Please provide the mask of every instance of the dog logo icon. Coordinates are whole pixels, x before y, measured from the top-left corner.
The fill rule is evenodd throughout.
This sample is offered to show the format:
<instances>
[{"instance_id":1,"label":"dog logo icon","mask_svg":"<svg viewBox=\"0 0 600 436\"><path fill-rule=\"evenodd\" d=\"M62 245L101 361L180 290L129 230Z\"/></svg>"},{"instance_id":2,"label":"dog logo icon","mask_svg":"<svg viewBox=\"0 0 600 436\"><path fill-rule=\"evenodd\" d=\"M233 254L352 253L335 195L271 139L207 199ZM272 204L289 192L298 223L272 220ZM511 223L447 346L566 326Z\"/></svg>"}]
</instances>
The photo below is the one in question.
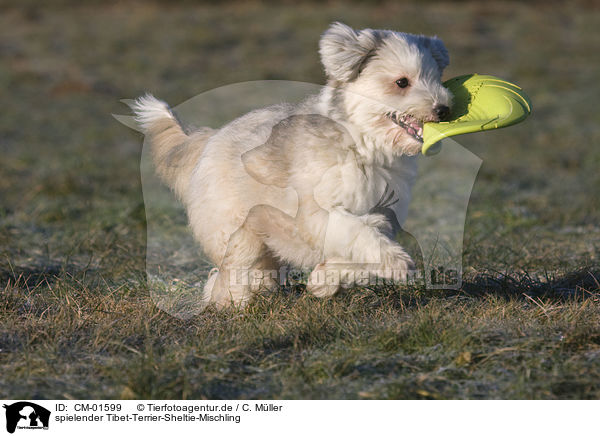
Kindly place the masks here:
<instances>
[{"instance_id":1,"label":"dog logo icon","mask_svg":"<svg viewBox=\"0 0 600 436\"><path fill-rule=\"evenodd\" d=\"M17 428L22 429L48 429L50 416L51 412L45 408L34 403L22 401L24 402L17 402L10 405L2 405L6 410L6 428L9 433L14 433Z\"/></svg>"}]
</instances>

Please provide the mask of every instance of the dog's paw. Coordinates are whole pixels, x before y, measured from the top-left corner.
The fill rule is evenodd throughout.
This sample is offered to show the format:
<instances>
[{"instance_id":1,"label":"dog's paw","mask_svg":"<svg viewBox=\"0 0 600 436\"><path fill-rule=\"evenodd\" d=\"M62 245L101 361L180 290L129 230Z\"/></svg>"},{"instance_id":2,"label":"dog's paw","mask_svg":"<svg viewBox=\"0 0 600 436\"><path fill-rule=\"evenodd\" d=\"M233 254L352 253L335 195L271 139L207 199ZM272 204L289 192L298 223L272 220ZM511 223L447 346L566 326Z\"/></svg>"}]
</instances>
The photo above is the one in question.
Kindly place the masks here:
<instances>
[{"instance_id":1,"label":"dog's paw","mask_svg":"<svg viewBox=\"0 0 600 436\"><path fill-rule=\"evenodd\" d=\"M321 298L329 297L335 295L339 290L341 286L341 282L339 266L332 264L334 263L324 262L317 265L309 275L306 289L315 296Z\"/></svg>"},{"instance_id":2,"label":"dog's paw","mask_svg":"<svg viewBox=\"0 0 600 436\"><path fill-rule=\"evenodd\" d=\"M389 279L402 283L406 283L410 275L415 272L415 264L411 257L405 251L400 245L392 245L382 252L382 263L381 261L382 278Z\"/></svg>"}]
</instances>

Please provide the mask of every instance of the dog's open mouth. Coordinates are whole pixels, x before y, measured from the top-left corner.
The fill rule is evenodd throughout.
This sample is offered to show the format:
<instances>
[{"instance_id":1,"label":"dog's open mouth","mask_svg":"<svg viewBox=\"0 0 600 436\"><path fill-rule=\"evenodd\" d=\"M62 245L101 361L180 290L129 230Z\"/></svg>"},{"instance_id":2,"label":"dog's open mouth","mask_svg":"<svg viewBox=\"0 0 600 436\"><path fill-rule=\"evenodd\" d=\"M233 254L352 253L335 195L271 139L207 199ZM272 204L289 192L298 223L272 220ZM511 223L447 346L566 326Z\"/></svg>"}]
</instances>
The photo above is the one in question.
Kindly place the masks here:
<instances>
[{"instance_id":1,"label":"dog's open mouth","mask_svg":"<svg viewBox=\"0 0 600 436\"><path fill-rule=\"evenodd\" d=\"M413 116L408 114L399 114L395 112L390 112L385 115L389 118L396 124L401 127L412 137L419 142L423 142L423 122L419 120Z\"/></svg>"}]
</instances>

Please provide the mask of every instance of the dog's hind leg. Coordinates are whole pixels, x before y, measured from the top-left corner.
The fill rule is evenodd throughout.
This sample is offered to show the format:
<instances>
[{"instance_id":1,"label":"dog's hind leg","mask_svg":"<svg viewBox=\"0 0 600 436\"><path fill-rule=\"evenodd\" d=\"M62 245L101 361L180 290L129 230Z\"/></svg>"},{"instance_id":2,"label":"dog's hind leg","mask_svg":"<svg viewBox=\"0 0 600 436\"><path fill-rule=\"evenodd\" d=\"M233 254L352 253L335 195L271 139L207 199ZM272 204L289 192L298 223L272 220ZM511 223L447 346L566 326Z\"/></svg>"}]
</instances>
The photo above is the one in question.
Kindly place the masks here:
<instances>
[{"instance_id":1,"label":"dog's hind leg","mask_svg":"<svg viewBox=\"0 0 600 436\"><path fill-rule=\"evenodd\" d=\"M269 216L268 209L274 209L267 206L255 206L248 214L246 221L230 237L227 248L216 276L210 278L205 287L205 298L219 308L225 307L231 304L240 307L246 306L252 295L262 290L270 289L277 285L277 275L279 264L265 242L267 235Z\"/></svg>"}]
</instances>

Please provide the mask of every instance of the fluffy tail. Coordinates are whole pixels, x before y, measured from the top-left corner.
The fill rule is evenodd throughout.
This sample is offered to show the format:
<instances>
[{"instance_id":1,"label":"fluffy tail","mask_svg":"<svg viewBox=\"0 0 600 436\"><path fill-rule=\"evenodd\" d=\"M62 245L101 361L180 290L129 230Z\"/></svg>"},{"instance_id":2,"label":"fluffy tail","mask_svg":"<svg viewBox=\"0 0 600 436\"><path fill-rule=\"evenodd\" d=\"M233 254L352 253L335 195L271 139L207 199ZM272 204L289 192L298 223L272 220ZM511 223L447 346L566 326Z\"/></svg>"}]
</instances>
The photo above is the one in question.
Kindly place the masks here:
<instances>
[{"instance_id":1,"label":"fluffy tail","mask_svg":"<svg viewBox=\"0 0 600 436\"><path fill-rule=\"evenodd\" d=\"M132 106L136 121L144 134L150 140L152 157L157 173L166 184L171 187L180 198L184 201L189 184L191 174L198 161L206 143L215 130L206 127L190 135L186 134L166 103L162 102L149 94L137 99Z\"/></svg>"}]
</instances>

